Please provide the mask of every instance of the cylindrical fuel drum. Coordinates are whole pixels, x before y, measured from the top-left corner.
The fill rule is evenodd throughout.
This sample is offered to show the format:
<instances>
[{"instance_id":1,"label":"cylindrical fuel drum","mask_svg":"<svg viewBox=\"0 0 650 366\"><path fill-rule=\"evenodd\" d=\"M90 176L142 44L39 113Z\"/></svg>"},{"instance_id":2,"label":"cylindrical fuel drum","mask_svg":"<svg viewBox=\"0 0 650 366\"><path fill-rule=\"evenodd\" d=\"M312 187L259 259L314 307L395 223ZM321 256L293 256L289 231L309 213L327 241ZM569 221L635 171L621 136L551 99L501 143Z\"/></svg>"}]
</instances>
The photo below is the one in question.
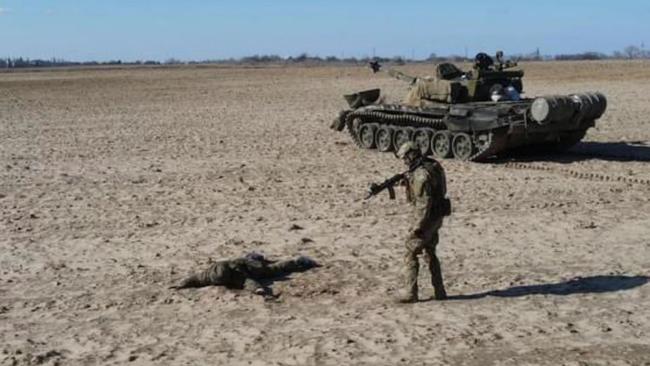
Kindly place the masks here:
<instances>
[{"instance_id":1,"label":"cylindrical fuel drum","mask_svg":"<svg viewBox=\"0 0 650 366\"><path fill-rule=\"evenodd\" d=\"M602 94L598 92L592 93L584 93L571 95L574 102L578 107L582 118L586 120L593 120L598 118L602 116L605 111L607 106L607 102L606 97Z\"/></svg>"},{"instance_id":2,"label":"cylindrical fuel drum","mask_svg":"<svg viewBox=\"0 0 650 366\"><path fill-rule=\"evenodd\" d=\"M561 122L569 120L576 113L577 109L572 97L568 96L559 96L544 96L536 98L531 105L531 115L534 120L541 125L544 125L555 122Z\"/></svg>"}]
</instances>

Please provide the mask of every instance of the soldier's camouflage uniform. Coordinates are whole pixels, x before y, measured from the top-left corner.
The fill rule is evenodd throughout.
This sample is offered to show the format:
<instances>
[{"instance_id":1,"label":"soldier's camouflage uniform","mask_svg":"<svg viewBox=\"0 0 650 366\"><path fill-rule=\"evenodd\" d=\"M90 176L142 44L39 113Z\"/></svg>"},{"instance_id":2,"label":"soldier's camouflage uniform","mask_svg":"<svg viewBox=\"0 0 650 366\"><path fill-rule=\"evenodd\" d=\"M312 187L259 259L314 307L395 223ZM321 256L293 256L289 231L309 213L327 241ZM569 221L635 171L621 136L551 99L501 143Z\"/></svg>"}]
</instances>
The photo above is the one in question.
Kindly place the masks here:
<instances>
[{"instance_id":1,"label":"soldier's camouflage uniform","mask_svg":"<svg viewBox=\"0 0 650 366\"><path fill-rule=\"evenodd\" d=\"M262 284L261 280L280 277L290 273L304 271L319 265L308 257L301 256L294 259L282 261L269 261L259 255L248 255L245 257L218 261L212 264L205 270L201 272L193 274L181 282L180 285L172 287L178 289L194 287L212 286L210 285L223 286L233 289L245 289L260 294L267 294L271 291Z\"/></svg>"},{"instance_id":2,"label":"soldier's camouflage uniform","mask_svg":"<svg viewBox=\"0 0 650 366\"><path fill-rule=\"evenodd\" d=\"M432 284L434 288L436 299L445 299L446 296L439 259L436 254L436 248L439 239L438 232L449 207L445 207L446 193L446 180L444 171L440 164L432 160L425 160L421 165L408 175L406 184L407 198L413 207L411 221L414 225L410 228L406 243L406 252L404 257L405 287L406 292L401 298L405 302L417 300L418 288L417 280L419 268L418 255L423 252L431 273Z\"/></svg>"}]
</instances>

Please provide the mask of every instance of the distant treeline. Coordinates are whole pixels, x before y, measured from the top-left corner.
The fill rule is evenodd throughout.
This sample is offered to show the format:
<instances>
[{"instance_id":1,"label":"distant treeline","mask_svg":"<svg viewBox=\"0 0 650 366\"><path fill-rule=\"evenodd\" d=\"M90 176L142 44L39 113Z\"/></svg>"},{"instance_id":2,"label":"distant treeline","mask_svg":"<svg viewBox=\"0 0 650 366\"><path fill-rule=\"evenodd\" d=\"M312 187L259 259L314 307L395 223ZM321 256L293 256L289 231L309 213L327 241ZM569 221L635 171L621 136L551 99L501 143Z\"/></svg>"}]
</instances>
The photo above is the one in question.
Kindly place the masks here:
<instances>
[{"instance_id":1,"label":"distant treeline","mask_svg":"<svg viewBox=\"0 0 650 366\"><path fill-rule=\"evenodd\" d=\"M592 52L594 51L570 54L559 54L551 56L547 55L541 55L539 51L527 54L513 56L514 59L525 60L557 60L561 61L568 60L596 60L617 59L621 60L628 59L650 59L650 50L646 50L643 45L641 47L633 46L627 46L621 51L615 51L611 54L607 54L600 52Z\"/></svg>"},{"instance_id":2,"label":"distant treeline","mask_svg":"<svg viewBox=\"0 0 650 366\"><path fill-rule=\"evenodd\" d=\"M211 64L237 64L241 65L274 64L364 64L373 59L383 63L401 64L417 62L440 62L444 61L459 62L473 61L472 58L457 55L439 56L433 53L425 59L415 60L400 56L390 57L343 57L329 56L325 57L313 56L304 53L297 56L284 57L277 55L256 55L238 58L192 61L184 61L172 58L164 61L148 60L129 61L115 60L99 62L95 61L76 62L53 58L49 60L21 58L0 58L0 69L52 67L130 65L188 65ZM539 50L531 53L509 55L511 59L519 61L584 60L629 59L650 59L650 50L645 50L644 46L629 46L620 51L616 51L611 54L607 54L599 52L586 52L570 54L542 55Z\"/></svg>"},{"instance_id":3,"label":"distant treeline","mask_svg":"<svg viewBox=\"0 0 650 366\"><path fill-rule=\"evenodd\" d=\"M43 59L32 59L20 57L18 58L0 58L0 69L15 68L27 68L50 67L88 66L115 65L161 65L162 63L158 61L144 61L124 62L120 60L115 60L100 62L95 61L77 62L70 61L59 59L41 60Z\"/></svg>"}]
</instances>

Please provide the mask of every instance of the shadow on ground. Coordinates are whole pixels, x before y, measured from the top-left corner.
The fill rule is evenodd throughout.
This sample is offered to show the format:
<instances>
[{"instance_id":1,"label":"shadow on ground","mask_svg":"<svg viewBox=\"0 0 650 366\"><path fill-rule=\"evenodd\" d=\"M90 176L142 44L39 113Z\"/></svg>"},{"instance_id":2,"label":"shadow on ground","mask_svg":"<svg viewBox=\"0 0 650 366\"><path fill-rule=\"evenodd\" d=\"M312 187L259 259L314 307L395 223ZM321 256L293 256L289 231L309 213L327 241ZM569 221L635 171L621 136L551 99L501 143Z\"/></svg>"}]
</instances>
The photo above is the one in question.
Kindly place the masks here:
<instances>
[{"instance_id":1,"label":"shadow on ground","mask_svg":"<svg viewBox=\"0 0 650 366\"><path fill-rule=\"evenodd\" d=\"M555 295L566 296L564 295L606 293L627 290L641 286L647 283L650 279L650 277L644 276L618 276L606 275L602 276L580 277L559 283L521 286L516 286L501 290L495 290L474 294L449 296L449 300L465 300L480 299L488 296L501 297L518 297L532 295Z\"/></svg>"},{"instance_id":2,"label":"shadow on ground","mask_svg":"<svg viewBox=\"0 0 650 366\"><path fill-rule=\"evenodd\" d=\"M497 158L494 163L547 161L547 162L568 163L597 159L599 160L624 162L628 161L637 162L646 162L650 161L650 143L641 141L636 141L632 142L580 142L568 150L563 152L544 152L534 148L524 149L524 148L510 152L502 158Z\"/></svg>"}]
</instances>

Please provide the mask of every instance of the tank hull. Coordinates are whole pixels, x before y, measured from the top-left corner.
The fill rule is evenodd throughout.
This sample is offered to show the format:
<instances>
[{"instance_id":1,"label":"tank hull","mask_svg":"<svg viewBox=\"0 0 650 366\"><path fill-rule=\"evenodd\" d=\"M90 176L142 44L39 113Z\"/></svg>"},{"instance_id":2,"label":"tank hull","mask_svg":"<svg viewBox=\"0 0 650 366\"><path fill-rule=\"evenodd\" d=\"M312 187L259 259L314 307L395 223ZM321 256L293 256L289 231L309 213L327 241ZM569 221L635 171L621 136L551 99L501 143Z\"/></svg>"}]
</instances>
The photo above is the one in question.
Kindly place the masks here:
<instances>
[{"instance_id":1,"label":"tank hull","mask_svg":"<svg viewBox=\"0 0 650 366\"><path fill-rule=\"evenodd\" d=\"M331 127L340 131L347 129L355 143L362 148L383 151L395 151L403 143L409 140L417 143L425 154L431 154L439 158L454 158L480 162L516 149L539 148L559 150L569 148L581 140L586 132L606 110L606 99L601 93L587 93L558 96L547 96L516 101L488 102L473 102L457 104L431 103L422 107L414 107L398 104L373 104L377 101L366 96L379 96L377 89L358 93L358 97L346 96L347 101L355 101L354 108L341 112Z\"/></svg>"}]
</instances>

